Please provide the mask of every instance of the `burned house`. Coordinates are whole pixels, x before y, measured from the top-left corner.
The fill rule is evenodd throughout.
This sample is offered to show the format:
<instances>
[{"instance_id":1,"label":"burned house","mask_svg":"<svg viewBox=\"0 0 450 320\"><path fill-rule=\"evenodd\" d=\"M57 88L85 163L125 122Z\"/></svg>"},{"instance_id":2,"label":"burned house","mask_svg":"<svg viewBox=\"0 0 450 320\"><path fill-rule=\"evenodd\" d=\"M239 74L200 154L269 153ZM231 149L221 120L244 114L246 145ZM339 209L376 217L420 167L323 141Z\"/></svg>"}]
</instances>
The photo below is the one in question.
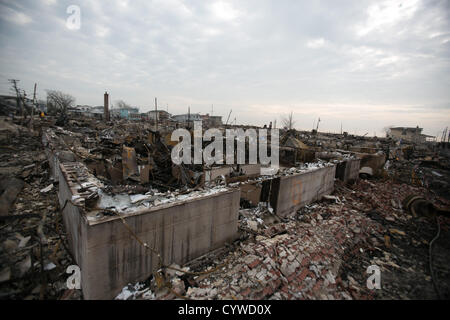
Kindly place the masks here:
<instances>
[{"instance_id":1,"label":"burned house","mask_svg":"<svg viewBox=\"0 0 450 320\"><path fill-rule=\"evenodd\" d=\"M419 126L415 127L398 127L390 128L389 133L387 133L387 137L390 137L398 141L401 140L406 142L415 143L424 143L430 139L434 139L434 137L428 135L422 134L423 128L419 128Z\"/></svg>"}]
</instances>

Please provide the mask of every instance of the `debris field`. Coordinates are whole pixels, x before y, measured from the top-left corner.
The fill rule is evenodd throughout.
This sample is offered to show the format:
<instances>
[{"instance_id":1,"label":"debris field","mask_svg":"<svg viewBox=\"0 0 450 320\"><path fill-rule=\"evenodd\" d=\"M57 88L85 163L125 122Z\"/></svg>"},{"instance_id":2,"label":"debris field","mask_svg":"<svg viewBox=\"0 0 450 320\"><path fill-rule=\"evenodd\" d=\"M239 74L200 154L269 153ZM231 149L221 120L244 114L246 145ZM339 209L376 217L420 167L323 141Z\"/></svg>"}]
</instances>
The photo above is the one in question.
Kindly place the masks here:
<instances>
[{"instance_id":1,"label":"debris field","mask_svg":"<svg viewBox=\"0 0 450 320\"><path fill-rule=\"evenodd\" d=\"M450 156L448 144L401 144L389 138L371 138L289 130L280 130L280 171L272 176L260 174L260 166L238 166L174 165L171 160L170 128L159 125L157 130L146 122L116 120L108 122L77 116L58 123L56 118L35 119L31 128L18 119L2 118L0 132L0 299L85 299L91 296L120 299L229 299L233 300L264 299L290 300L307 299L343 300L362 299L450 299L450 235L449 231L450 189ZM194 243L182 248L180 258L172 251L163 251L166 243L155 240L132 221L172 209L175 221L177 214L197 217L188 206L193 203L211 204L210 216L231 209L230 218L222 224L207 215L188 227L187 239L196 239L209 230L218 240L208 246ZM104 247L110 257L83 265L82 270L99 263L115 282L111 292L93 292L85 275L82 290L67 287L67 267L81 264L78 247L95 248L92 234L117 220L118 227L106 235ZM216 208L214 200L237 191L240 196L238 208ZM70 226L74 211L79 215L88 236L77 239ZM370 266L376 266L380 272L380 288L370 287ZM139 273L133 273L134 264L123 272L119 259L149 266ZM131 252L110 258L123 244ZM295 179L312 179L320 182L317 189L309 190L315 183L304 180L298 184ZM292 193L292 205L286 206L285 193ZM301 199L295 195L295 188L304 188ZM170 240L173 247L179 243L175 233ZM169 228L161 217L162 230ZM121 238L117 230L126 235Z\"/></svg>"}]
</instances>

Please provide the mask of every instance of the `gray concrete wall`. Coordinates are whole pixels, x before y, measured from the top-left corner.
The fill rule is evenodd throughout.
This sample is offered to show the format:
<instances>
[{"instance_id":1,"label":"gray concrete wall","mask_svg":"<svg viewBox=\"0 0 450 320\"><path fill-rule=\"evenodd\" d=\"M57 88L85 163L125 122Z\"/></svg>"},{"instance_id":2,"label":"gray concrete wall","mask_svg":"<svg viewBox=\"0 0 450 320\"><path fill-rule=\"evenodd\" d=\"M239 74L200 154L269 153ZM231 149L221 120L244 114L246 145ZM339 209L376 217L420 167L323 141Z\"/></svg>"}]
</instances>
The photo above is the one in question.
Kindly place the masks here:
<instances>
[{"instance_id":1,"label":"gray concrete wall","mask_svg":"<svg viewBox=\"0 0 450 320\"><path fill-rule=\"evenodd\" d=\"M272 187L271 204L278 216L285 217L295 213L299 209L307 204L320 199L324 195L332 193L334 189L334 182L336 166L335 165L304 173L301 173L289 176L284 176L272 180Z\"/></svg>"},{"instance_id":2,"label":"gray concrete wall","mask_svg":"<svg viewBox=\"0 0 450 320\"><path fill-rule=\"evenodd\" d=\"M387 157L383 154L366 154L356 153L356 156L361 159L360 167L368 167L372 168L374 175L378 174L383 167L385 163Z\"/></svg>"},{"instance_id":3,"label":"gray concrete wall","mask_svg":"<svg viewBox=\"0 0 450 320\"><path fill-rule=\"evenodd\" d=\"M357 180L359 176L360 164L361 160L359 159L347 159L338 164L336 170L336 177L345 183L353 182L353 181Z\"/></svg>"},{"instance_id":4,"label":"gray concrete wall","mask_svg":"<svg viewBox=\"0 0 450 320\"><path fill-rule=\"evenodd\" d=\"M223 193L180 203L161 209L156 208L147 212L132 216L125 216L127 224L132 228L139 238L158 251L163 258L164 264L176 263L181 265L208 252L236 239L240 195L238 190L234 190ZM85 260L82 266L83 292L86 299L110 299L116 296L127 283L141 281L147 279L158 266L158 257L142 246L131 236L119 219L109 221L87 226Z\"/></svg>"},{"instance_id":5,"label":"gray concrete wall","mask_svg":"<svg viewBox=\"0 0 450 320\"><path fill-rule=\"evenodd\" d=\"M243 164L245 165L241 165L241 169L244 174L251 177L256 176L260 176L261 166L260 164Z\"/></svg>"},{"instance_id":6,"label":"gray concrete wall","mask_svg":"<svg viewBox=\"0 0 450 320\"><path fill-rule=\"evenodd\" d=\"M244 199L248 201L253 205L256 206L259 204L261 195L262 188L262 184L258 182L251 182L249 183L245 183L240 185L239 187L241 191L241 199Z\"/></svg>"},{"instance_id":7,"label":"gray concrete wall","mask_svg":"<svg viewBox=\"0 0 450 320\"><path fill-rule=\"evenodd\" d=\"M216 194L159 206L123 216L126 222L140 239L159 252L165 265L176 263L180 265L236 239L240 193L239 189L235 189ZM132 236L118 217L109 217L100 221L89 221L79 208L69 203L63 211L63 218L69 237L70 247L81 270L81 280L84 299L113 299L126 284L146 280L158 266L159 261L156 255L146 249ZM77 193L74 189L67 171L71 164L61 164L60 196L62 203Z\"/></svg>"}]
</instances>

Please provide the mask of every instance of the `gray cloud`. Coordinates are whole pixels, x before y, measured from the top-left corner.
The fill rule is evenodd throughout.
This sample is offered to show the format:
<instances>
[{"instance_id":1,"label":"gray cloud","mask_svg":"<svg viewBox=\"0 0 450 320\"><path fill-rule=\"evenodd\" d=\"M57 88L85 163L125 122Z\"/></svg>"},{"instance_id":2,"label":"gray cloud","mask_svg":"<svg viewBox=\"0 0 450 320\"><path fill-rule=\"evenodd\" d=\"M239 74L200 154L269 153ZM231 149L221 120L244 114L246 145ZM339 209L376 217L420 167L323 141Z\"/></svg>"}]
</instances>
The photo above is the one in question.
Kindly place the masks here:
<instances>
[{"instance_id":1,"label":"gray cloud","mask_svg":"<svg viewBox=\"0 0 450 320\"><path fill-rule=\"evenodd\" d=\"M57 89L73 94L80 104L101 104L103 90L109 90L112 100L122 99L145 110L149 109L155 96L174 113L185 112L190 104L192 111L209 112L213 103L215 113L226 116L231 108L238 123L262 124L277 119L293 110L300 129L310 129L315 119L320 116L322 129L339 132L341 123L352 132L381 134L383 127L389 125L420 125L431 135L447 126L450 119L450 35L449 2L445 0L371 1L199 1L166 0L150 1L86 1L24 1L0 1L0 92L9 92L8 78L19 78L24 89L31 90L34 82L38 82L39 96L45 97L45 89ZM65 28L66 8L73 3L81 8L81 29L76 31Z\"/></svg>"}]
</instances>

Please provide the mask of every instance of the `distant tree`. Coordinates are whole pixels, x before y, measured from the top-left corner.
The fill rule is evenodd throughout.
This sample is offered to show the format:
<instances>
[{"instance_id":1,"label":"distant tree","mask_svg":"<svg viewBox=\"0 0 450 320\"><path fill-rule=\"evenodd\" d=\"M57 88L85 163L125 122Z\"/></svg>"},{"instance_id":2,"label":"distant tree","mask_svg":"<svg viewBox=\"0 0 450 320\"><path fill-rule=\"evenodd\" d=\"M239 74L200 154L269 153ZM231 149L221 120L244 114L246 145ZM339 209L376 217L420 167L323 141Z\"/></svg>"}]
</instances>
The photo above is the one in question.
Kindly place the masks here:
<instances>
[{"instance_id":1,"label":"distant tree","mask_svg":"<svg viewBox=\"0 0 450 320\"><path fill-rule=\"evenodd\" d=\"M293 119L293 112L290 113L290 114L282 118L282 123L283 127L287 129L288 130L292 130L294 128L295 122Z\"/></svg>"},{"instance_id":2,"label":"distant tree","mask_svg":"<svg viewBox=\"0 0 450 320\"><path fill-rule=\"evenodd\" d=\"M48 108L49 112L54 113L58 113L65 114L67 113L67 109L75 104L75 98L69 94L64 93L60 91L54 90L46 90L47 94Z\"/></svg>"}]
</instances>

